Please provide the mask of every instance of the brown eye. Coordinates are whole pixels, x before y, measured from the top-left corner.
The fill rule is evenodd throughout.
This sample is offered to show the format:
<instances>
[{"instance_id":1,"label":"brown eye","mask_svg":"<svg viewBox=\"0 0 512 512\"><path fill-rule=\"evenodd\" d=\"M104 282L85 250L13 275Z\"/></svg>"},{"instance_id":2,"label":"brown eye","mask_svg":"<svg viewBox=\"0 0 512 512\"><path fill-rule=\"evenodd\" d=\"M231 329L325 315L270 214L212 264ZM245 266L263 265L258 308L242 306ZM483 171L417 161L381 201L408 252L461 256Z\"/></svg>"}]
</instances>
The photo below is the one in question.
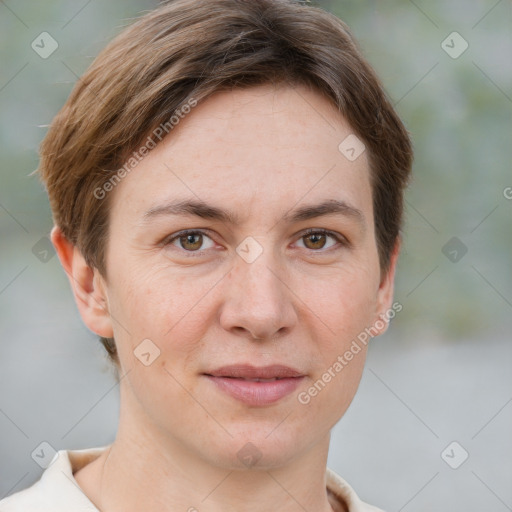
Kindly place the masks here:
<instances>
[{"instance_id":1,"label":"brown eye","mask_svg":"<svg viewBox=\"0 0 512 512\"><path fill-rule=\"evenodd\" d=\"M327 250L336 245L343 246L347 245L346 240L342 236L332 232L320 229L312 229L302 235L302 236L299 240L303 242L303 247L318 252L325 252L323 249ZM328 242L330 238L331 242Z\"/></svg>"},{"instance_id":2,"label":"brown eye","mask_svg":"<svg viewBox=\"0 0 512 512\"><path fill-rule=\"evenodd\" d=\"M203 238L202 234L187 234L179 237L179 241L182 247L187 250L193 251L198 250L201 246L203 242Z\"/></svg>"},{"instance_id":3,"label":"brown eye","mask_svg":"<svg viewBox=\"0 0 512 512\"><path fill-rule=\"evenodd\" d=\"M326 235L322 233L313 233L303 237L305 241L305 246L310 249L321 249L325 246L326 240Z\"/></svg>"},{"instance_id":4,"label":"brown eye","mask_svg":"<svg viewBox=\"0 0 512 512\"><path fill-rule=\"evenodd\" d=\"M212 239L201 231L185 231L177 234L168 239L164 243L165 245L172 246L190 253L195 252L201 253L202 250L209 249L214 247L214 243Z\"/></svg>"}]
</instances>

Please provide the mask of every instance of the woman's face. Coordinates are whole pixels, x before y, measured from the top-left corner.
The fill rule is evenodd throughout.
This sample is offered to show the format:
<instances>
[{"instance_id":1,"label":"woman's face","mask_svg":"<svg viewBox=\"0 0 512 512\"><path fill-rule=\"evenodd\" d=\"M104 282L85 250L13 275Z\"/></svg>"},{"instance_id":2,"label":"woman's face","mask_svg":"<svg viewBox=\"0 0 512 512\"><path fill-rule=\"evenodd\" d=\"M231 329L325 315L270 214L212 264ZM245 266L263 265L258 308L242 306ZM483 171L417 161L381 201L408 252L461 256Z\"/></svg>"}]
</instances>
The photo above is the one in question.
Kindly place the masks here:
<instances>
[{"instance_id":1,"label":"woman's face","mask_svg":"<svg viewBox=\"0 0 512 512\"><path fill-rule=\"evenodd\" d=\"M358 387L366 354L364 343L349 359L344 356L360 333L373 325L391 304L392 278L381 279L374 228L371 187L367 156L355 139L349 137L351 128L323 97L304 88L259 87L216 94L194 108L113 190L104 287L122 369L121 421L129 417L124 427L146 440L180 447L219 467L231 468L256 463L263 467L277 467L306 452L323 439L347 409ZM296 378L267 367L278 364L295 370ZM308 210L328 202L339 202L335 210ZM274 382L255 382L248 378L282 376ZM186 202L204 205L183 207ZM221 370L233 364L240 367Z\"/></svg>"}]
</instances>

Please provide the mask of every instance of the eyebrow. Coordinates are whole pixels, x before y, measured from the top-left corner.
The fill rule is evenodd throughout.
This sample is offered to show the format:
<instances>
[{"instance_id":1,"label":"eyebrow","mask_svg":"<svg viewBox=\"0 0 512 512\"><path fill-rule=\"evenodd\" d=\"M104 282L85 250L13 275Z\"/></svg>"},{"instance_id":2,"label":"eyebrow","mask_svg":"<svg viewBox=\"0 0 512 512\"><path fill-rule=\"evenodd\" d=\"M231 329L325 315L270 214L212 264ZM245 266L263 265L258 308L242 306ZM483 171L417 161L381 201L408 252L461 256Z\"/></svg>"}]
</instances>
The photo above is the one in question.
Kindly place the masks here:
<instances>
[{"instance_id":1,"label":"eyebrow","mask_svg":"<svg viewBox=\"0 0 512 512\"><path fill-rule=\"evenodd\" d=\"M240 220L237 214L199 200L175 200L162 205L154 206L144 213L143 217L145 221L160 216L169 216L174 215L187 216L191 215L206 219L216 220L235 225L239 224ZM305 205L289 211L283 216L283 220L292 223L311 219L322 216L335 214L354 219L364 228L366 224L364 215L362 211L341 200L330 199L318 204L312 205Z\"/></svg>"}]
</instances>

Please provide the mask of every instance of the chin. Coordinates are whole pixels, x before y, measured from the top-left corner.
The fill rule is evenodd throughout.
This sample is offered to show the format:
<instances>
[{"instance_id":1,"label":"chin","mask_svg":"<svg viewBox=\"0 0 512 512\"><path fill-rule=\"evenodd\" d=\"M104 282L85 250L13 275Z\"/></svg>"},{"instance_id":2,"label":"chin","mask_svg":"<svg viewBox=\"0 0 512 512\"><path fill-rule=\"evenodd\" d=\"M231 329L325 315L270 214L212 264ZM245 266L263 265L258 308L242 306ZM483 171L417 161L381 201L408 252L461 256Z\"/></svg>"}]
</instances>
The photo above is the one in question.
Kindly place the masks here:
<instances>
[{"instance_id":1,"label":"chin","mask_svg":"<svg viewBox=\"0 0 512 512\"><path fill-rule=\"evenodd\" d=\"M299 455L306 447L299 444L305 440L294 435L288 430L283 428L281 432L277 432L282 426L278 426L281 420L275 420L266 424L269 428L249 430L245 424L239 433L234 432L232 428L227 428L233 437L224 437L224 442L209 447L209 458L213 464L228 470L270 470L283 467Z\"/></svg>"}]
</instances>

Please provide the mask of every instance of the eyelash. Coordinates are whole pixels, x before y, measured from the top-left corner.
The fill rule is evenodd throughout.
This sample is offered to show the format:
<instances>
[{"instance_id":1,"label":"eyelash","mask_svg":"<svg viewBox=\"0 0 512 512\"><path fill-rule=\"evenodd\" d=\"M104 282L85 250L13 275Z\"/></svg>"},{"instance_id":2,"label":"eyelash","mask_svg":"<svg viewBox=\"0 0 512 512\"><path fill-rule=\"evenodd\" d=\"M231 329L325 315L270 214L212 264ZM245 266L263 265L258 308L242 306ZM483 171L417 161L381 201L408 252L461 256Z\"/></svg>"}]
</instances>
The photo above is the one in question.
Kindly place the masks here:
<instances>
[{"instance_id":1,"label":"eyelash","mask_svg":"<svg viewBox=\"0 0 512 512\"><path fill-rule=\"evenodd\" d=\"M321 228L309 228L298 238L301 239L313 234L319 234L329 236L336 240L341 246L335 249L336 250L350 246L348 240L343 236L331 231ZM161 245L166 246L172 245L175 240L188 235L201 235L206 236L213 241L212 237L208 235L208 231L201 230L195 229L197 230L184 230L163 240ZM193 251L187 251L186 249L178 248L192 257L196 256L200 256L208 249ZM330 251L334 246L325 250L319 249L320 250L308 249L314 253L324 253Z\"/></svg>"}]
</instances>

